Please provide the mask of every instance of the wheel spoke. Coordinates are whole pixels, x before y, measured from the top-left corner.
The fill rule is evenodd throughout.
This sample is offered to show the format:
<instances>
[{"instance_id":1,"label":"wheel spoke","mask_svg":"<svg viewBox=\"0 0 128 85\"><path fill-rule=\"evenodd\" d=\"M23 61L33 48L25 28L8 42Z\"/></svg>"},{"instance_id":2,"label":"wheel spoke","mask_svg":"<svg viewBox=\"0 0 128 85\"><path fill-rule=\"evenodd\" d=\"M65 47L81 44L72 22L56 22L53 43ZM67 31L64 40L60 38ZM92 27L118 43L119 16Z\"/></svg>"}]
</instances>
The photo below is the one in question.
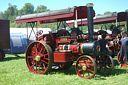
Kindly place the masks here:
<instances>
[{"instance_id":1,"label":"wheel spoke","mask_svg":"<svg viewBox=\"0 0 128 85\"><path fill-rule=\"evenodd\" d=\"M38 54L38 50L37 50L37 47L35 47L36 48L36 55ZM37 45L36 45L37 46Z\"/></svg>"},{"instance_id":2,"label":"wheel spoke","mask_svg":"<svg viewBox=\"0 0 128 85\"><path fill-rule=\"evenodd\" d=\"M41 54L41 57L44 57L48 55L49 54Z\"/></svg>"},{"instance_id":3,"label":"wheel spoke","mask_svg":"<svg viewBox=\"0 0 128 85\"><path fill-rule=\"evenodd\" d=\"M32 51L32 55L35 56L36 56L36 52L34 51Z\"/></svg>"},{"instance_id":4,"label":"wheel spoke","mask_svg":"<svg viewBox=\"0 0 128 85\"><path fill-rule=\"evenodd\" d=\"M36 57L29 56L26 58L30 58L34 59Z\"/></svg>"},{"instance_id":5,"label":"wheel spoke","mask_svg":"<svg viewBox=\"0 0 128 85\"><path fill-rule=\"evenodd\" d=\"M33 63L35 61L33 60L30 62Z\"/></svg>"},{"instance_id":6,"label":"wheel spoke","mask_svg":"<svg viewBox=\"0 0 128 85\"><path fill-rule=\"evenodd\" d=\"M93 62L89 67L89 68L94 66Z\"/></svg>"},{"instance_id":7,"label":"wheel spoke","mask_svg":"<svg viewBox=\"0 0 128 85\"><path fill-rule=\"evenodd\" d=\"M46 68L44 62L43 64L44 70Z\"/></svg>"},{"instance_id":8,"label":"wheel spoke","mask_svg":"<svg viewBox=\"0 0 128 85\"><path fill-rule=\"evenodd\" d=\"M79 64L82 68L84 66L79 63Z\"/></svg>"},{"instance_id":9,"label":"wheel spoke","mask_svg":"<svg viewBox=\"0 0 128 85\"><path fill-rule=\"evenodd\" d=\"M38 53L36 46L32 48L32 53L34 53L34 55L37 55Z\"/></svg>"},{"instance_id":10,"label":"wheel spoke","mask_svg":"<svg viewBox=\"0 0 128 85\"><path fill-rule=\"evenodd\" d=\"M40 50L40 54L42 52L43 48L41 48Z\"/></svg>"},{"instance_id":11,"label":"wheel spoke","mask_svg":"<svg viewBox=\"0 0 128 85\"><path fill-rule=\"evenodd\" d=\"M79 69L78 71L81 72L79 71L83 71L83 69Z\"/></svg>"},{"instance_id":12,"label":"wheel spoke","mask_svg":"<svg viewBox=\"0 0 128 85\"><path fill-rule=\"evenodd\" d=\"M42 65L39 65L38 70L39 73L39 70L41 66Z\"/></svg>"},{"instance_id":13,"label":"wheel spoke","mask_svg":"<svg viewBox=\"0 0 128 85\"><path fill-rule=\"evenodd\" d=\"M45 60L49 60L49 58L42 58Z\"/></svg>"},{"instance_id":14,"label":"wheel spoke","mask_svg":"<svg viewBox=\"0 0 128 85\"><path fill-rule=\"evenodd\" d=\"M49 63L44 60L40 60L46 64L47 64Z\"/></svg>"},{"instance_id":15,"label":"wheel spoke","mask_svg":"<svg viewBox=\"0 0 128 85\"><path fill-rule=\"evenodd\" d=\"M40 65L42 69L43 70L44 70L41 64L40 62Z\"/></svg>"},{"instance_id":16,"label":"wheel spoke","mask_svg":"<svg viewBox=\"0 0 128 85\"><path fill-rule=\"evenodd\" d=\"M35 63L31 66L30 67L30 68L34 68L32 67L37 63Z\"/></svg>"},{"instance_id":17,"label":"wheel spoke","mask_svg":"<svg viewBox=\"0 0 128 85\"><path fill-rule=\"evenodd\" d=\"M83 69L83 76L84 78L85 71Z\"/></svg>"},{"instance_id":18,"label":"wheel spoke","mask_svg":"<svg viewBox=\"0 0 128 85\"><path fill-rule=\"evenodd\" d=\"M88 76L90 76L89 71L88 72Z\"/></svg>"},{"instance_id":19,"label":"wheel spoke","mask_svg":"<svg viewBox=\"0 0 128 85\"><path fill-rule=\"evenodd\" d=\"M37 61L36 63L36 72L37 70Z\"/></svg>"},{"instance_id":20,"label":"wheel spoke","mask_svg":"<svg viewBox=\"0 0 128 85\"><path fill-rule=\"evenodd\" d=\"M105 66L106 69L109 70L110 70L110 69Z\"/></svg>"},{"instance_id":21,"label":"wheel spoke","mask_svg":"<svg viewBox=\"0 0 128 85\"><path fill-rule=\"evenodd\" d=\"M93 73L95 72L89 69L86 70L92 73Z\"/></svg>"},{"instance_id":22,"label":"wheel spoke","mask_svg":"<svg viewBox=\"0 0 128 85\"><path fill-rule=\"evenodd\" d=\"M45 47L43 50L43 53L41 54L44 54L46 49Z\"/></svg>"},{"instance_id":23,"label":"wheel spoke","mask_svg":"<svg viewBox=\"0 0 128 85\"><path fill-rule=\"evenodd\" d=\"M94 67L94 64L92 63L89 65L86 66L89 68Z\"/></svg>"}]
</instances>

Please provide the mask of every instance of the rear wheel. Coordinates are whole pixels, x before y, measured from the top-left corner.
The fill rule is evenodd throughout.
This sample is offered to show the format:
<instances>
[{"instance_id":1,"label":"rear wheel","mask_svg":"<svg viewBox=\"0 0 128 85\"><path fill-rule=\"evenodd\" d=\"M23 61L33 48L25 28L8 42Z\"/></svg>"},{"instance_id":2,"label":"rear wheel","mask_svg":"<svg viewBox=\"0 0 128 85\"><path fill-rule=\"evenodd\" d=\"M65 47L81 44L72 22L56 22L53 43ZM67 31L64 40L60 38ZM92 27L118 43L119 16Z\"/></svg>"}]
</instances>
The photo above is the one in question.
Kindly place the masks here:
<instances>
[{"instance_id":1,"label":"rear wheel","mask_svg":"<svg viewBox=\"0 0 128 85\"><path fill-rule=\"evenodd\" d=\"M0 61L2 61L4 59L5 55L5 54L1 49L0 52Z\"/></svg>"},{"instance_id":2,"label":"rear wheel","mask_svg":"<svg viewBox=\"0 0 128 85\"><path fill-rule=\"evenodd\" d=\"M36 41L37 42L32 42L28 47L26 53L26 62L29 70L33 73L40 74L44 74L48 72L52 69L53 61L53 53L51 47L45 43L44 42Z\"/></svg>"},{"instance_id":3,"label":"rear wheel","mask_svg":"<svg viewBox=\"0 0 128 85\"><path fill-rule=\"evenodd\" d=\"M113 58L111 56L107 56L103 58L102 57L99 61L99 59L95 62L97 62L97 72L104 75L109 75L112 71L114 67L114 65Z\"/></svg>"},{"instance_id":4,"label":"rear wheel","mask_svg":"<svg viewBox=\"0 0 128 85\"><path fill-rule=\"evenodd\" d=\"M75 70L76 68L76 73L77 73L79 77L86 79L90 79L94 77L94 76L97 71L96 63L95 62L93 58L89 56L87 56L83 55L85 56L80 56L77 60Z\"/></svg>"}]
</instances>

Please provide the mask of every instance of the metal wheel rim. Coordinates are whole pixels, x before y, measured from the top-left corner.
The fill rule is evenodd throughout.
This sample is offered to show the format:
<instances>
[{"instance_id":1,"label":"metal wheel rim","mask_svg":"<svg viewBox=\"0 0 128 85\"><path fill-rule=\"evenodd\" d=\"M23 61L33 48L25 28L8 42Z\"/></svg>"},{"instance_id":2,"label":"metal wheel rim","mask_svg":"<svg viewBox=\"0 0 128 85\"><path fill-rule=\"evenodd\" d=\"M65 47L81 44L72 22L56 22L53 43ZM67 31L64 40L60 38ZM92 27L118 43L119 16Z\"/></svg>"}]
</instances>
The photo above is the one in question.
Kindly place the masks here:
<instances>
[{"instance_id":1,"label":"metal wheel rim","mask_svg":"<svg viewBox=\"0 0 128 85\"><path fill-rule=\"evenodd\" d=\"M45 43L43 42L38 41L36 42L32 42L28 47L26 51L26 63L28 67L28 68L32 73L41 74L47 73L50 69L51 70L53 62L53 56L51 48Z\"/></svg>"},{"instance_id":2,"label":"metal wheel rim","mask_svg":"<svg viewBox=\"0 0 128 85\"><path fill-rule=\"evenodd\" d=\"M4 59L3 58L2 54L0 52L0 60Z\"/></svg>"},{"instance_id":3,"label":"metal wheel rim","mask_svg":"<svg viewBox=\"0 0 128 85\"><path fill-rule=\"evenodd\" d=\"M97 71L98 71L98 73L103 74L103 75L109 75L112 71L114 67L114 63L113 60L111 56L109 56L105 59L105 61L102 62L102 63L97 63L98 64ZM110 61L109 60L110 59ZM110 62L111 61L111 62Z\"/></svg>"},{"instance_id":4,"label":"metal wheel rim","mask_svg":"<svg viewBox=\"0 0 128 85\"><path fill-rule=\"evenodd\" d=\"M76 64L76 66L75 70L76 68L76 73L77 73L79 77L86 79L90 79L94 77L94 76L97 71L96 63L95 63L94 59L89 56L82 56L78 58Z\"/></svg>"}]
</instances>

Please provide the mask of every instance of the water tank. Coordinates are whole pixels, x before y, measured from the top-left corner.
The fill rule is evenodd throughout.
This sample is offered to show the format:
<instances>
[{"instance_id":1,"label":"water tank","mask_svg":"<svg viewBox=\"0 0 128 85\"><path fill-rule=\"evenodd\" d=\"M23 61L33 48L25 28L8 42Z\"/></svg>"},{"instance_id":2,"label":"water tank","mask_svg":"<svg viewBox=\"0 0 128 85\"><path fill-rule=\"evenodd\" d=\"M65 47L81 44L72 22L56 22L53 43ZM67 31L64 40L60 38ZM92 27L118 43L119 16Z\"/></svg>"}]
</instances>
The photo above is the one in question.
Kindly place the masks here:
<instances>
[{"instance_id":1,"label":"water tank","mask_svg":"<svg viewBox=\"0 0 128 85\"><path fill-rule=\"evenodd\" d=\"M23 33L10 33L10 45L11 43L10 53L13 54L24 53L26 51L27 45L27 41Z\"/></svg>"}]
</instances>

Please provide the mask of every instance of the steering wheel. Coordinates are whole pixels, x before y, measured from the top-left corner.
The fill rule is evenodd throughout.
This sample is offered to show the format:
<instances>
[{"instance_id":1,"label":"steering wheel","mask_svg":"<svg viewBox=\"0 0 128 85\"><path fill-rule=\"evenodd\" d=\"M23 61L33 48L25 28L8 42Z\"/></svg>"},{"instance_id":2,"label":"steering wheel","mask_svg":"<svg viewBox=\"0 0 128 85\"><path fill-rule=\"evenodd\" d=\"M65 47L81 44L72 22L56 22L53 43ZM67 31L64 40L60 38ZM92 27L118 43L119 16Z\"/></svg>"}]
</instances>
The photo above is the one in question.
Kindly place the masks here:
<instances>
[{"instance_id":1,"label":"steering wheel","mask_svg":"<svg viewBox=\"0 0 128 85\"><path fill-rule=\"evenodd\" d=\"M39 36L43 34L43 30L39 30L36 34L36 36Z\"/></svg>"},{"instance_id":2,"label":"steering wheel","mask_svg":"<svg viewBox=\"0 0 128 85\"><path fill-rule=\"evenodd\" d=\"M67 30L63 29L62 29L57 32L58 36L58 37L65 36L69 36L70 34Z\"/></svg>"}]
</instances>

